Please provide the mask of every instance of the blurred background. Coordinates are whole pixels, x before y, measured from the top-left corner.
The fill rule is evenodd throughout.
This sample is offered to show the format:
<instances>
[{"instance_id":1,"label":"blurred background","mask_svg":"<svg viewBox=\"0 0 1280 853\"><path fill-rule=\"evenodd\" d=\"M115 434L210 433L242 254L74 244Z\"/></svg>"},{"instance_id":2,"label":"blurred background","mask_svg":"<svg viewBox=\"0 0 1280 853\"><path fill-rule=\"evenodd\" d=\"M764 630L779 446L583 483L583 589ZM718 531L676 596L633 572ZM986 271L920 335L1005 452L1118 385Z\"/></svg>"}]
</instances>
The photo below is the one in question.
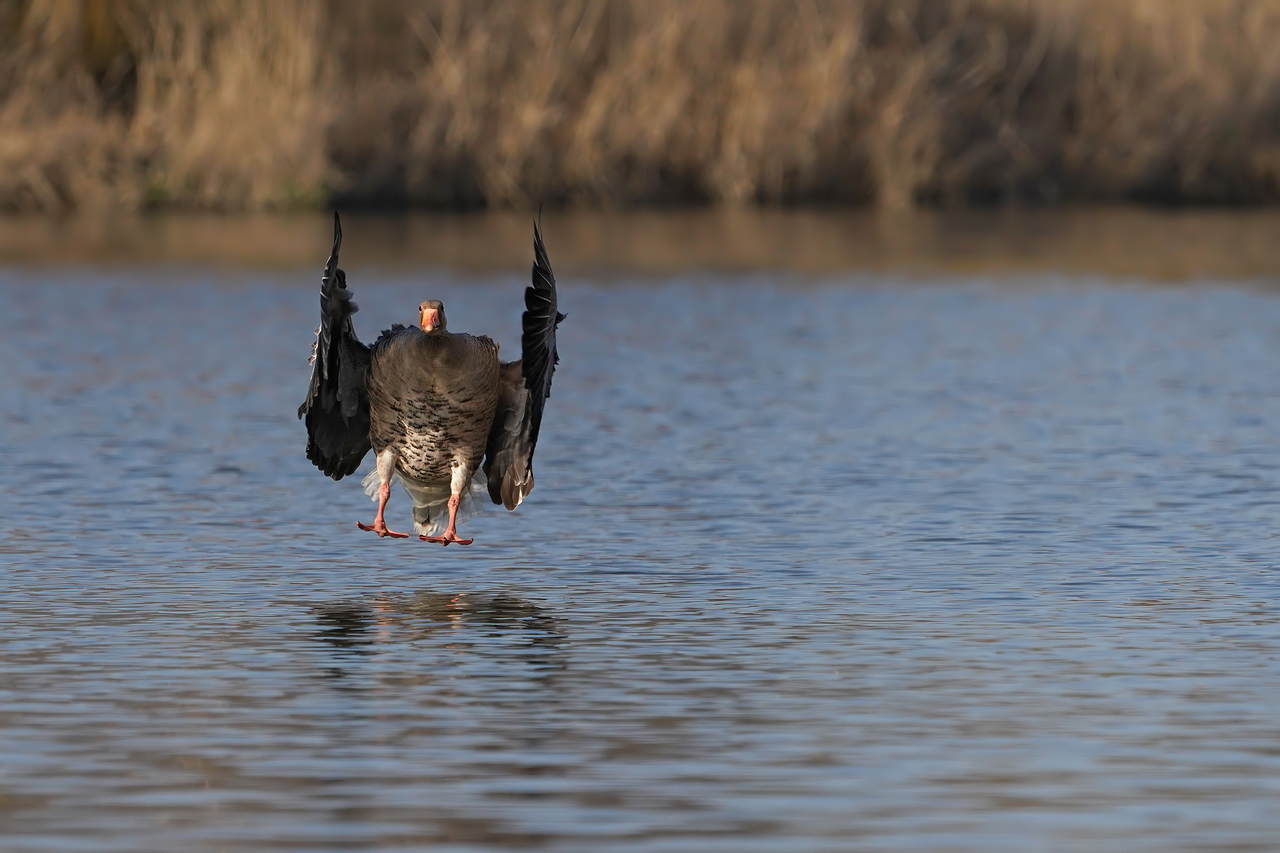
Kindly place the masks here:
<instances>
[{"instance_id":1,"label":"blurred background","mask_svg":"<svg viewBox=\"0 0 1280 853\"><path fill-rule=\"evenodd\" d=\"M531 0L527 2L384 0L355 4L315 0L6 0L0 13L0 207L12 211L199 209L229 211L344 206L529 209L549 204L870 204L885 209L1011 202L1118 201L1254 203L1280 199L1280 8L1267 0L705 0Z\"/></svg>"},{"instance_id":2,"label":"blurred background","mask_svg":"<svg viewBox=\"0 0 1280 853\"><path fill-rule=\"evenodd\" d=\"M1280 1L1221 0L0 0L0 808L4 853L427 850L664 853L907 853L1268 851L1280 836L1280 369ZM463 524L470 548L378 539L355 528L374 514L355 477L331 483L307 462L297 411L307 384L319 275L333 238L330 209L341 210L357 334L367 342L429 297L447 302L451 329L493 335L515 359L538 210L559 282L561 359L536 452L537 488L515 514L495 509ZM397 490L386 513L393 530L408 522L408 500Z\"/></svg>"},{"instance_id":3,"label":"blurred background","mask_svg":"<svg viewBox=\"0 0 1280 853\"><path fill-rule=\"evenodd\" d=\"M297 265L324 252L323 228L260 215L322 210L490 212L459 225L428 218L411 238L384 227L381 253L492 267L517 265L508 234L538 208L569 211L576 237L562 244L562 264L598 270L600 261L643 268L797 266L810 271L874 265L1025 263L1177 276L1200 269L1243 277L1271 272L1272 218L1205 216L1184 206L1256 206L1280 199L1280 8L1268 0L705 0L699 2L608 0L378 0L357 4L313 0L4 0L0 5L0 211L16 214L78 214L74 222L8 218L0 232L0 260L145 258ZM1080 204L1157 206L1161 215L1053 216L1049 210ZM258 215L253 220L187 216L160 226L120 214L167 212ZM808 209L807 219L753 216L762 208ZM636 210L686 211L683 220L627 215ZM974 220L973 208L1019 212Z\"/></svg>"}]
</instances>

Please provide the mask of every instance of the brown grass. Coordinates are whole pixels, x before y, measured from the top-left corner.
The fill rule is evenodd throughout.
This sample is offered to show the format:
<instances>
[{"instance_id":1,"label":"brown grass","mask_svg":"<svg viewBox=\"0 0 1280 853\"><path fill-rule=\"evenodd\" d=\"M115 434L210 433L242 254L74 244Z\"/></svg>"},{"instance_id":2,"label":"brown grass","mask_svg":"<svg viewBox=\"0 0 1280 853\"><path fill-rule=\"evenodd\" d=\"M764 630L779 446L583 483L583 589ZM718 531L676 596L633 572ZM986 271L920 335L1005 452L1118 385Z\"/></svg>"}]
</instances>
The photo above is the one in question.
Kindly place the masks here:
<instances>
[{"instance_id":1,"label":"brown grass","mask_svg":"<svg viewBox=\"0 0 1280 853\"><path fill-rule=\"evenodd\" d=\"M528 208L537 204L872 203L889 208L1012 201L1119 200L1238 203L1280 201L1280 6L1266 0L654 0L0 0L0 208L15 210L190 208L241 210L337 204Z\"/></svg>"}]
</instances>

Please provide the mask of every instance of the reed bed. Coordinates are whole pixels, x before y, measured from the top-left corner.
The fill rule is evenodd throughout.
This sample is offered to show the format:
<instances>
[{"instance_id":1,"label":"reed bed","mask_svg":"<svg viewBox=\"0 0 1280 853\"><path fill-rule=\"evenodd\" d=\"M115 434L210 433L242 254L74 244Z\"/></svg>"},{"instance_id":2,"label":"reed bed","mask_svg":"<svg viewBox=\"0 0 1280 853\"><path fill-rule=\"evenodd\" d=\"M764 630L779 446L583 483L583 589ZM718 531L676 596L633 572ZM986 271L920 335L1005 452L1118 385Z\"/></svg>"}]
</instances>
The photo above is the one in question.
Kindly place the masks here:
<instances>
[{"instance_id":1,"label":"reed bed","mask_svg":"<svg viewBox=\"0 0 1280 853\"><path fill-rule=\"evenodd\" d=\"M1254 203L1280 200L1280 8L1263 0L606 0L0 0L0 209L16 211L191 209L251 210L322 206L531 207L541 204L874 204L882 207L1135 200L1168 203Z\"/></svg>"}]
</instances>

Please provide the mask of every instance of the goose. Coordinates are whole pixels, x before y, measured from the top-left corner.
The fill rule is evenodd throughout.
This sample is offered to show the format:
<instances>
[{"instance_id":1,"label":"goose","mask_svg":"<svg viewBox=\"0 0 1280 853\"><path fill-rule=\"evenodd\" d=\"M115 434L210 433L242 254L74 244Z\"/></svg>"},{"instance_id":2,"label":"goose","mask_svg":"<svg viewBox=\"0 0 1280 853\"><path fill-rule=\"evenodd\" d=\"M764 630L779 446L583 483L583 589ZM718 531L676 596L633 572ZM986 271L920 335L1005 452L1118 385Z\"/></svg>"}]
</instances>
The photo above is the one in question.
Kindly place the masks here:
<instances>
[{"instance_id":1,"label":"goose","mask_svg":"<svg viewBox=\"0 0 1280 853\"><path fill-rule=\"evenodd\" d=\"M357 310L338 260L342 237L340 218L335 211L333 246L324 270L320 293L321 320L312 351L313 368L307 395L298 412L308 431L307 459L334 481L354 473L372 448L377 466L363 481L366 492L379 504L373 523L356 525L381 537L408 538L409 534L389 530L384 517L393 482L399 481L413 501L413 523L420 540L445 545L473 543L457 534L458 521L476 507L471 499L472 485L485 487L492 501L514 511L534 487L532 461L558 355L555 331L565 315L558 312L556 287L539 224L535 222L532 285L525 290L521 360L502 364L498 357L499 347L491 338L449 331L443 302L428 299L418 306L418 326L392 325L370 346L358 340L351 318Z\"/></svg>"}]
</instances>

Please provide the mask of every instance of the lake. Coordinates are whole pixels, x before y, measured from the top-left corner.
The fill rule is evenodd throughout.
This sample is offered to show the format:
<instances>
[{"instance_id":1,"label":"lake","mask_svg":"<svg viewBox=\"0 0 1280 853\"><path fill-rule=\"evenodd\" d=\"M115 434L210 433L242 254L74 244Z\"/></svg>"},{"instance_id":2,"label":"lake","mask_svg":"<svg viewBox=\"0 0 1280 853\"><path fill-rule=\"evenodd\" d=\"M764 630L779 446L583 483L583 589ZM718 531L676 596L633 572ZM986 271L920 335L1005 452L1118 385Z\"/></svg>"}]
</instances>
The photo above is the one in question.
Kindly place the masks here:
<instances>
[{"instance_id":1,"label":"lake","mask_svg":"<svg viewBox=\"0 0 1280 853\"><path fill-rule=\"evenodd\" d=\"M535 460L538 487L515 514L493 506L460 529L475 545L446 548L359 532L375 511L354 477L334 484L307 463L297 408L305 392L327 225L317 216L314 262L189 256L14 258L0 272L0 425L0 565L0 845L7 851L595 851L760 853L1273 850L1280 829L1280 293L1231 247L1191 270L1184 241L1133 244L1133 268L1046 263L1039 254L1002 264L878 260L848 266L697 257L602 268L598 233L545 216L548 251L561 276L561 359ZM345 227L344 257L365 341L393 322L412 322L421 299L444 299L452 329L491 334L516 358L529 229L523 217L493 263L432 264L412 255L363 251L380 219L355 217ZM407 527L410 502L397 488L387 510L390 527ZM1172 256L1183 274L1158 282ZM484 258L485 224L471 251Z\"/></svg>"}]
</instances>

